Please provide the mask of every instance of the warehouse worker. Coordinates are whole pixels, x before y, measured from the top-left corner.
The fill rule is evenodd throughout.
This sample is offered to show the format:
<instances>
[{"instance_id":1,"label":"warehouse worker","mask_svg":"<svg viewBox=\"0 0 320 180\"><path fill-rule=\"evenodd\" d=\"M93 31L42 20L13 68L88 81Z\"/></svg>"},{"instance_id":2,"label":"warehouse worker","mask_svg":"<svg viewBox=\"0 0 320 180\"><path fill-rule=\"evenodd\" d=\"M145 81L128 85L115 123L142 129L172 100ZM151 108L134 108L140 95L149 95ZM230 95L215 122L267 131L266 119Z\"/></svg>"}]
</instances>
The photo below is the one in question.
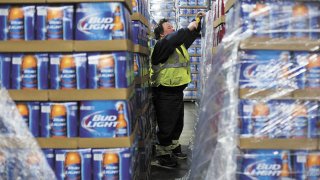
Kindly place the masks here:
<instances>
[{"instance_id":1,"label":"warehouse worker","mask_svg":"<svg viewBox=\"0 0 320 180\"><path fill-rule=\"evenodd\" d=\"M156 162L152 163L167 168L172 168L177 166L177 159L186 159L188 155L182 153L179 139L183 129L184 121L184 112L183 91L191 81L190 66L190 57L187 50L200 35L201 25L200 18L206 14L202 12L197 14L196 20L190 23L187 28L183 28L175 31L172 25L165 19L160 20L157 26L154 30L155 37L157 41L151 55L151 71L150 69L152 91L153 95L153 101L155 109L158 128L157 135L158 144L156 146Z\"/></svg>"}]
</instances>

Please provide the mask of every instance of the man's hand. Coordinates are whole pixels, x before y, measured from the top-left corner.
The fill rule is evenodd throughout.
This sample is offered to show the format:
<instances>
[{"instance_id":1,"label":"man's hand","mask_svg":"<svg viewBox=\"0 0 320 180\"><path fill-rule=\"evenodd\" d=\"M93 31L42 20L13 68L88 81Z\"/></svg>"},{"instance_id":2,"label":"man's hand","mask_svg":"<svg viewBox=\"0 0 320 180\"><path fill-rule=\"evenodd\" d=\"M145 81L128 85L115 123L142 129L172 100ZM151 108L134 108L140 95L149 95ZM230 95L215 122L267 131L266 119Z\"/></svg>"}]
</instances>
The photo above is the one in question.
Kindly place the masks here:
<instances>
[{"instance_id":1,"label":"man's hand","mask_svg":"<svg viewBox=\"0 0 320 180\"><path fill-rule=\"evenodd\" d=\"M206 12L200 11L202 12L198 12L196 16L197 17L205 17L206 16Z\"/></svg>"},{"instance_id":2,"label":"man's hand","mask_svg":"<svg viewBox=\"0 0 320 180\"><path fill-rule=\"evenodd\" d=\"M191 31L194 31L196 28L197 30L198 24L196 21L194 21L192 22L188 25L188 29Z\"/></svg>"}]
</instances>

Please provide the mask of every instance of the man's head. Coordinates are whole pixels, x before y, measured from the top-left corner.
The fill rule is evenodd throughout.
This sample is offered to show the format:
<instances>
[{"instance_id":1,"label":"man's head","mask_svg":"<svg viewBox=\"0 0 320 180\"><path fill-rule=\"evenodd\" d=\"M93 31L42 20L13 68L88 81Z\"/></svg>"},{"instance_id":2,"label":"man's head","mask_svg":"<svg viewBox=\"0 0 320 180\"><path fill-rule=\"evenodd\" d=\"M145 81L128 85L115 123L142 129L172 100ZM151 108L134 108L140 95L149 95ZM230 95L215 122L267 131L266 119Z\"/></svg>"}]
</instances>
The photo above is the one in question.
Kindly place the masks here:
<instances>
[{"instance_id":1,"label":"man's head","mask_svg":"<svg viewBox=\"0 0 320 180\"><path fill-rule=\"evenodd\" d=\"M163 37L169 34L170 34L175 31L171 23L169 23L167 19L161 19L157 25L157 26L154 30L154 32L156 40L158 40Z\"/></svg>"}]
</instances>

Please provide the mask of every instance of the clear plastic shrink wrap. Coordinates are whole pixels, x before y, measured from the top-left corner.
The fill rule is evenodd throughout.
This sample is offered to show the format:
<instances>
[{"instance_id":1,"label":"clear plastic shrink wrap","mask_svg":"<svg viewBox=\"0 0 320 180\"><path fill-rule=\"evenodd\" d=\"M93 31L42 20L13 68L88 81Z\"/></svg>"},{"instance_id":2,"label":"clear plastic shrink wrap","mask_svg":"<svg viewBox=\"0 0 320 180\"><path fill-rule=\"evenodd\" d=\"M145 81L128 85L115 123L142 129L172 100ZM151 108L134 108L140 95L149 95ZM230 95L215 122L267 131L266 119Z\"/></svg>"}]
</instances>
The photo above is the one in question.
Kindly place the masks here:
<instances>
[{"instance_id":1,"label":"clear plastic shrink wrap","mask_svg":"<svg viewBox=\"0 0 320 180\"><path fill-rule=\"evenodd\" d=\"M320 88L320 1L266 0L240 0L235 2L231 9L226 9L225 20L227 31L222 41L216 49L212 60L207 59L212 55L204 54L206 62L213 62L202 65L202 80L204 89L201 100L200 109L200 118L197 124L193 151L191 169L187 179L226 180L303 180L320 179L320 148L318 143L320 132L320 110L319 106ZM211 21L209 13L207 19L207 30ZM205 44L210 45L210 39L206 37ZM205 69L210 70L206 81ZM206 36L210 37L210 32L206 32Z\"/></svg>"},{"instance_id":2,"label":"clear plastic shrink wrap","mask_svg":"<svg viewBox=\"0 0 320 180\"><path fill-rule=\"evenodd\" d=\"M53 172L49 166L46 159L33 136L32 136L17 109L16 106L9 96L6 90L0 88L0 139L1 137L0 146L0 179L7 180L55 180L55 176Z\"/></svg>"}]
</instances>

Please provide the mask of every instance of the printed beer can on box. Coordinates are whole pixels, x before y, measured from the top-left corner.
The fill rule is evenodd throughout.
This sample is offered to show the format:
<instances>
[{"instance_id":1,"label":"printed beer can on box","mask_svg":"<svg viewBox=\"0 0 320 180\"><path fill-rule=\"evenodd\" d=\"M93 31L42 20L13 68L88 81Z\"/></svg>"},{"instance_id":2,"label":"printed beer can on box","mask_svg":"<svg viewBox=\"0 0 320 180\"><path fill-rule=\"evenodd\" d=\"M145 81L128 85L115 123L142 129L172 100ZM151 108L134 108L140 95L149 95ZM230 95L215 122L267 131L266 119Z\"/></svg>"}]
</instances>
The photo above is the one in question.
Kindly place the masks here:
<instances>
[{"instance_id":1,"label":"printed beer can on box","mask_svg":"<svg viewBox=\"0 0 320 180\"><path fill-rule=\"evenodd\" d=\"M9 54L0 54L0 88L4 88L9 89L10 87L10 82L11 66L11 55Z\"/></svg>"},{"instance_id":2,"label":"printed beer can on box","mask_svg":"<svg viewBox=\"0 0 320 180\"><path fill-rule=\"evenodd\" d=\"M73 17L74 7L72 6L37 6L37 12L36 33L36 39L39 40L73 40Z\"/></svg>"},{"instance_id":3,"label":"printed beer can on box","mask_svg":"<svg viewBox=\"0 0 320 180\"><path fill-rule=\"evenodd\" d=\"M41 137L77 137L78 135L78 106L76 102L59 103L47 102L45 103L41 103Z\"/></svg>"},{"instance_id":4,"label":"printed beer can on box","mask_svg":"<svg viewBox=\"0 0 320 180\"><path fill-rule=\"evenodd\" d=\"M55 150L55 171L57 179L58 180L91 180L92 176L92 170L91 172L92 166L92 158L91 149L85 149L69 150L65 150L61 149L63 150Z\"/></svg>"},{"instance_id":5,"label":"printed beer can on box","mask_svg":"<svg viewBox=\"0 0 320 180\"><path fill-rule=\"evenodd\" d=\"M0 6L0 40L34 40L34 36L35 32L34 30L35 26L35 6L8 6L4 5L6 6Z\"/></svg>"},{"instance_id":6,"label":"printed beer can on box","mask_svg":"<svg viewBox=\"0 0 320 180\"><path fill-rule=\"evenodd\" d=\"M108 179L113 180L128 180L132 179L132 157L131 148L116 148L114 149L94 149L92 150L93 158L93 179L96 180L104 180Z\"/></svg>"},{"instance_id":7,"label":"printed beer can on box","mask_svg":"<svg viewBox=\"0 0 320 180\"><path fill-rule=\"evenodd\" d=\"M129 136L131 133L132 115L132 111L131 107L128 102L124 101L111 100L109 101L82 101L80 105L80 137L122 137Z\"/></svg>"},{"instance_id":8,"label":"printed beer can on box","mask_svg":"<svg viewBox=\"0 0 320 180\"><path fill-rule=\"evenodd\" d=\"M319 88L320 86L320 55L319 53L299 52L294 52L294 57L298 67L297 76L298 82L300 87L303 88Z\"/></svg>"},{"instance_id":9,"label":"printed beer can on box","mask_svg":"<svg viewBox=\"0 0 320 180\"><path fill-rule=\"evenodd\" d=\"M265 180L271 180L284 179L291 180L292 172L293 170L291 164L291 159L290 152L285 150L246 150L242 156L238 158L238 169L237 175L239 180L250 180L254 179Z\"/></svg>"},{"instance_id":10,"label":"printed beer can on box","mask_svg":"<svg viewBox=\"0 0 320 180\"><path fill-rule=\"evenodd\" d=\"M48 89L48 65L49 61L48 54L36 53L38 54L13 54L12 57L12 89Z\"/></svg>"},{"instance_id":11,"label":"printed beer can on box","mask_svg":"<svg viewBox=\"0 0 320 180\"><path fill-rule=\"evenodd\" d=\"M88 81L90 89L117 88L127 88L132 84L134 75L133 68L133 54L128 52L114 52L112 53L88 53Z\"/></svg>"},{"instance_id":12,"label":"printed beer can on box","mask_svg":"<svg viewBox=\"0 0 320 180\"><path fill-rule=\"evenodd\" d=\"M50 54L50 63L51 85L51 89L83 89L87 88L87 57L85 53L79 53L77 54Z\"/></svg>"},{"instance_id":13,"label":"printed beer can on box","mask_svg":"<svg viewBox=\"0 0 320 180\"><path fill-rule=\"evenodd\" d=\"M104 3L81 3L77 4L76 13L76 40L103 40L126 39L131 39L131 22L129 12L126 8L123 3L106 2Z\"/></svg>"},{"instance_id":14,"label":"printed beer can on box","mask_svg":"<svg viewBox=\"0 0 320 180\"><path fill-rule=\"evenodd\" d=\"M16 106L18 110L21 115L23 120L26 124L30 131L34 137L39 137L40 133L40 103L38 102L16 102Z\"/></svg>"},{"instance_id":15,"label":"printed beer can on box","mask_svg":"<svg viewBox=\"0 0 320 180\"><path fill-rule=\"evenodd\" d=\"M320 152L318 151L307 151L301 150L299 151L294 151L292 152L293 166L293 172L294 170L293 176L295 180L318 180L320 177Z\"/></svg>"}]
</instances>

